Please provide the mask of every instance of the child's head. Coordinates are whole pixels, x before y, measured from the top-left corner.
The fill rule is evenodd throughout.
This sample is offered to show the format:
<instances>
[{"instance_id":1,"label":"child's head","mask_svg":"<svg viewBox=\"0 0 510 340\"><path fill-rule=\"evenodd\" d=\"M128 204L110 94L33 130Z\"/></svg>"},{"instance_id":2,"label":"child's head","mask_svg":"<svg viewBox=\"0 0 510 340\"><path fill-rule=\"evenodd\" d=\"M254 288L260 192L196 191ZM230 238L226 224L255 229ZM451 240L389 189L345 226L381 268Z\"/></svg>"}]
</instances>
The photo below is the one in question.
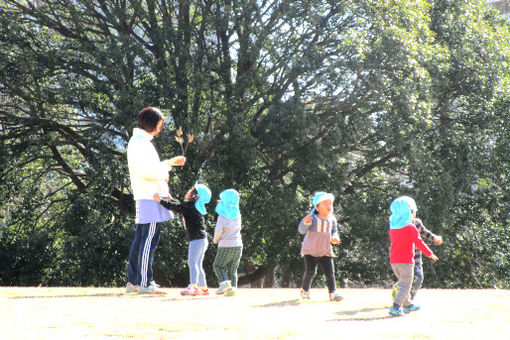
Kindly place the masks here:
<instances>
[{"instance_id":1,"label":"child's head","mask_svg":"<svg viewBox=\"0 0 510 340\"><path fill-rule=\"evenodd\" d=\"M216 213L227 218L232 219L236 219L240 218L239 201L239 195L237 191L233 189L228 189L220 192L220 200L216 207Z\"/></svg>"},{"instance_id":2,"label":"child's head","mask_svg":"<svg viewBox=\"0 0 510 340\"><path fill-rule=\"evenodd\" d=\"M399 229L404 227L411 223L416 213L417 209L416 203L411 197L407 196L401 196L396 199L391 203L390 208L391 213L390 220L390 229Z\"/></svg>"},{"instance_id":3,"label":"child's head","mask_svg":"<svg viewBox=\"0 0 510 340\"><path fill-rule=\"evenodd\" d=\"M209 188L205 185L196 183L193 187L189 189L184 198L184 199L188 201L195 202L195 207L202 215L206 215L206 211L205 204L209 203L211 198L211 192Z\"/></svg>"},{"instance_id":4,"label":"child's head","mask_svg":"<svg viewBox=\"0 0 510 340\"><path fill-rule=\"evenodd\" d=\"M324 192L319 192L314 195L313 200L313 208L311 212L311 214L326 216L331 214L333 210L333 206L334 198L333 194Z\"/></svg>"}]
</instances>

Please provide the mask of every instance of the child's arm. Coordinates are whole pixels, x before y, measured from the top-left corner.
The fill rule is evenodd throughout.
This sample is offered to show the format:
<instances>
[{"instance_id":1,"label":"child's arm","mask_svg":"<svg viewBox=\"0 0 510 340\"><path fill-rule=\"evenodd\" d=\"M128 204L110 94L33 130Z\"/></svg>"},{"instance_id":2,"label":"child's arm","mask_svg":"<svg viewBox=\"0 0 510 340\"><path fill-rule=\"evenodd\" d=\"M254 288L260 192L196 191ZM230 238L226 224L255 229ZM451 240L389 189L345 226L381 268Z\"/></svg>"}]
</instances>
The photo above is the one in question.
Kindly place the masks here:
<instances>
[{"instance_id":1,"label":"child's arm","mask_svg":"<svg viewBox=\"0 0 510 340\"><path fill-rule=\"evenodd\" d=\"M161 199L160 195L156 193L156 194L153 195L153 199L158 202L164 207L169 210L171 210L175 212L182 213L184 212L185 208L182 203L179 202L174 200L161 200Z\"/></svg>"},{"instance_id":2,"label":"child's arm","mask_svg":"<svg viewBox=\"0 0 510 340\"><path fill-rule=\"evenodd\" d=\"M443 243L442 238L441 236L438 236L433 233L426 228L423 224L421 220L422 219L415 218L415 223L414 223L421 236L423 240L430 242L434 242L434 243L439 245Z\"/></svg>"},{"instance_id":3,"label":"child's arm","mask_svg":"<svg viewBox=\"0 0 510 340\"><path fill-rule=\"evenodd\" d=\"M438 261L438 258L432 251L424 242L421 237L418 231L415 227L411 228L412 232L413 241L418 248L419 249L428 257L431 258L434 262Z\"/></svg>"},{"instance_id":4,"label":"child's arm","mask_svg":"<svg viewBox=\"0 0 510 340\"><path fill-rule=\"evenodd\" d=\"M301 221L298 227L298 229L299 233L304 234L309 230L312 225L313 220L313 216L309 214L304 218Z\"/></svg>"},{"instance_id":5,"label":"child's arm","mask_svg":"<svg viewBox=\"0 0 510 340\"><path fill-rule=\"evenodd\" d=\"M331 243L336 245L340 243L340 238L338 233L337 222L336 218L334 218L333 221L333 227L331 233Z\"/></svg>"},{"instance_id":6,"label":"child's arm","mask_svg":"<svg viewBox=\"0 0 510 340\"><path fill-rule=\"evenodd\" d=\"M221 237L223 229L223 224L219 223L219 217L218 219L215 228L214 232L213 243L216 244L218 243Z\"/></svg>"}]
</instances>

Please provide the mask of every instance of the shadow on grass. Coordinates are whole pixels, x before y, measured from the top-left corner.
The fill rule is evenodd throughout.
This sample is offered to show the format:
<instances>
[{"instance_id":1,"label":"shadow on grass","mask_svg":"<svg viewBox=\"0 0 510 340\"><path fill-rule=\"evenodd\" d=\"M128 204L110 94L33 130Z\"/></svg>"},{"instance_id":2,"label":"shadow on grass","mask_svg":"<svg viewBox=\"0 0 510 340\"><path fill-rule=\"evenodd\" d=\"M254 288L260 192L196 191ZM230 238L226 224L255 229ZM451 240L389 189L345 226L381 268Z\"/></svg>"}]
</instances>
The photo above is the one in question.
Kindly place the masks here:
<instances>
[{"instance_id":1,"label":"shadow on grass","mask_svg":"<svg viewBox=\"0 0 510 340\"><path fill-rule=\"evenodd\" d=\"M17 296L7 297L7 299L14 299L12 300L21 299L48 299L69 298L88 298L97 297L101 298L106 297L121 297L127 295L123 293L108 293L86 294L81 294L77 293L75 294L57 294L51 295L53 294L43 295L29 295Z\"/></svg>"},{"instance_id":2,"label":"shadow on grass","mask_svg":"<svg viewBox=\"0 0 510 340\"><path fill-rule=\"evenodd\" d=\"M389 307L371 307L373 308L367 307L369 308L363 308L358 310L344 311L340 311L336 313L341 318L326 320L331 322L348 321L372 321L389 319L393 318L390 314L381 315L380 311L387 311Z\"/></svg>"},{"instance_id":3,"label":"shadow on grass","mask_svg":"<svg viewBox=\"0 0 510 340\"><path fill-rule=\"evenodd\" d=\"M31 295L22 295L6 297L6 299L10 299L14 300L21 299L57 299L80 298L103 298L107 297L126 298L135 298L139 299L156 298L166 298L170 295L164 294L128 294L124 292L109 292L87 293L80 293L78 292L74 294L73 293L63 294L55 294L47 293L49 294ZM178 300L176 299L170 299L173 300Z\"/></svg>"},{"instance_id":4,"label":"shadow on grass","mask_svg":"<svg viewBox=\"0 0 510 340\"><path fill-rule=\"evenodd\" d=\"M253 307L259 308L276 307L296 306L300 305L301 304L301 300L299 299L294 299L292 300L288 300L270 303L259 305L254 305Z\"/></svg>"}]
</instances>

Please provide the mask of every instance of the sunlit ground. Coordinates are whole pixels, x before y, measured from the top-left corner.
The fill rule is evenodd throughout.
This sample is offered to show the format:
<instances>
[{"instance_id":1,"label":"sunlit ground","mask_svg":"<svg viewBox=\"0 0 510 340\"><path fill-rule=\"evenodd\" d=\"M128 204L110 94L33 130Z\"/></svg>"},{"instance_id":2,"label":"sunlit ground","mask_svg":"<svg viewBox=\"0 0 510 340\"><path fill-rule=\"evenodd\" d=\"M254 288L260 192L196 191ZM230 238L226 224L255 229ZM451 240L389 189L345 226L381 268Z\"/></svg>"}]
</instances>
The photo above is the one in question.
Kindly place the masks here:
<instances>
[{"instance_id":1,"label":"sunlit ground","mask_svg":"<svg viewBox=\"0 0 510 340\"><path fill-rule=\"evenodd\" d=\"M0 320L2 339L171 339L175 338L198 339L317 339L323 336L339 339L510 339L510 290L420 290L416 303L422 306L421 310L399 318L391 318L388 313L391 302L389 289L351 289L339 290L345 299L340 302L329 302L326 289L313 289L311 301L301 301L298 289L240 289L236 297L211 296L207 297L181 297L178 289L165 289L167 296L142 296L135 294L124 294L124 288L36 288L0 287Z\"/></svg>"}]
</instances>

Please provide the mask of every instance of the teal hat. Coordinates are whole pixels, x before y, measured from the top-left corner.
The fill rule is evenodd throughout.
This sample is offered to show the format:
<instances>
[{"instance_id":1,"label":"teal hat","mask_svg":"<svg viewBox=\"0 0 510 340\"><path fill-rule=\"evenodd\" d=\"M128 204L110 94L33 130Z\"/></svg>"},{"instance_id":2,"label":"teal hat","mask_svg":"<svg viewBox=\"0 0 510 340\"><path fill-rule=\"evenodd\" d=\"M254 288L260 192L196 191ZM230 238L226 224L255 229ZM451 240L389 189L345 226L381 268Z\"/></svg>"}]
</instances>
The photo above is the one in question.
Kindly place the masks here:
<instances>
[{"instance_id":1,"label":"teal hat","mask_svg":"<svg viewBox=\"0 0 510 340\"><path fill-rule=\"evenodd\" d=\"M396 199L391 203L390 208L391 213L390 220L390 229L400 229L408 225L413 219L411 211L416 211L416 205L415 200L407 196L403 196Z\"/></svg>"},{"instance_id":2,"label":"teal hat","mask_svg":"<svg viewBox=\"0 0 510 340\"><path fill-rule=\"evenodd\" d=\"M334 198L333 194L325 192L318 192L314 195L313 200L313 207L310 213L311 214L313 214L314 210L315 210L317 205L321 202L326 200L330 200L333 204Z\"/></svg>"},{"instance_id":3,"label":"teal hat","mask_svg":"<svg viewBox=\"0 0 510 340\"><path fill-rule=\"evenodd\" d=\"M196 183L194 187L196 190L199 197L195 202L195 208L204 216L207 212L205 206L205 204L209 203L211 199L211 192L209 188L205 185Z\"/></svg>"},{"instance_id":4,"label":"teal hat","mask_svg":"<svg viewBox=\"0 0 510 340\"><path fill-rule=\"evenodd\" d=\"M239 201L239 195L237 191L233 189L227 189L220 193L220 200L216 207L216 213L227 218L232 219L236 219L240 218Z\"/></svg>"}]
</instances>

